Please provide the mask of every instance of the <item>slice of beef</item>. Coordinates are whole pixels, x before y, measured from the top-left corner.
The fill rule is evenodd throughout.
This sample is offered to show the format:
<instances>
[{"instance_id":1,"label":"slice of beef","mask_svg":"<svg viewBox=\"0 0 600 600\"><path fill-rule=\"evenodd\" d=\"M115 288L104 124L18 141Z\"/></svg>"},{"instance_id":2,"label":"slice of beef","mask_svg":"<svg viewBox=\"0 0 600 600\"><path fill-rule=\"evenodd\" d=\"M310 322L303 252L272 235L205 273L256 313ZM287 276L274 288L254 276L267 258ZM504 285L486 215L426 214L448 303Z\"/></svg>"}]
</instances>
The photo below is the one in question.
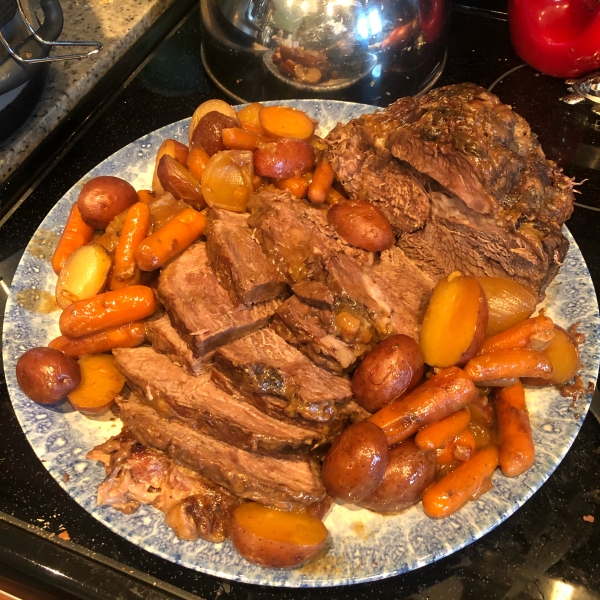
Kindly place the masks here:
<instances>
[{"instance_id":1,"label":"slice of beef","mask_svg":"<svg viewBox=\"0 0 600 600\"><path fill-rule=\"evenodd\" d=\"M312 306L323 309L333 309L335 299L333 294L324 283L317 281L303 281L292 286L293 293L302 301Z\"/></svg>"},{"instance_id":2,"label":"slice of beef","mask_svg":"<svg viewBox=\"0 0 600 600\"><path fill-rule=\"evenodd\" d=\"M282 294L287 287L283 278L266 258L248 226L248 215L220 209L212 209L209 214L208 226L206 230L206 251L212 268L220 284L229 291L232 301L248 305L273 299Z\"/></svg>"},{"instance_id":3,"label":"slice of beef","mask_svg":"<svg viewBox=\"0 0 600 600\"><path fill-rule=\"evenodd\" d=\"M272 300L250 307L241 305L235 306L226 290L219 284L209 264L204 243L200 242L193 245L172 261L163 269L159 277L158 294L168 313L172 323L183 340L190 346L194 357L202 357L218 346L229 342L267 325L279 304L278 300Z\"/></svg>"},{"instance_id":4,"label":"slice of beef","mask_svg":"<svg viewBox=\"0 0 600 600\"><path fill-rule=\"evenodd\" d=\"M210 372L197 377L190 376L165 356L148 347L139 347L130 349L115 349L116 365L127 379L129 384L146 403L166 418L176 418L209 435L226 442L253 452L280 454L296 452L306 452L320 439L316 432L274 419L233 394L226 393L211 381Z\"/></svg>"},{"instance_id":5,"label":"slice of beef","mask_svg":"<svg viewBox=\"0 0 600 600\"><path fill-rule=\"evenodd\" d=\"M248 452L199 432L176 420L165 419L133 395L129 398L117 397L117 403L123 423L141 444L163 451L178 463L200 474L215 483L224 487L237 496L285 510L301 507L320 500L326 495L316 467L310 460L277 458Z\"/></svg>"},{"instance_id":6,"label":"slice of beef","mask_svg":"<svg viewBox=\"0 0 600 600\"><path fill-rule=\"evenodd\" d=\"M336 178L343 186L349 197L368 201L376 206L389 221L396 235L409 231L413 231L423 226L429 214L429 200L423 186L422 178L411 167L396 160L386 148L376 148L367 140L363 130L363 123L366 117L360 117L346 124L338 124L329 134L326 139L328 146L327 157L333 168Z\"/></svg>"},{"instance_id":7,"label":"slice of beef","mask_svg":"<svg viewBox=\"0 0 600 600\"><path fill-rule=\"evenodd\" d=\"M156 351L167 355L175 364L179 365L192 375L198 375L202 373L209 372L212 367L212 352L199 357L194 356L190 347L186 344L177 331L172 325L168 315L162 314L148 320L145 324L146 334L153 347Z\"/></svg>"},{"instance_id":8,"label":"slice of beef","mask_svg":"<svg viewBox=\"0 0 600 600\"><path fill-rule=\"evenodd\" d=\"M141 504L150 504L165 514L166 522L180 538L193 541L199 538L211 542L221 542L228 538L234 510L242 502L222 487L216 485L196 473L177 464L162 451L142 446L125 428L120 434L97 446L87 454L87 459L103 461L108 477L99 485L97 501L99 506L109 505L126 514L134 513Z\"/></svg>"},{"instance_id":9,"label":"slice of beef","mask_svg":"<svg viewBox=\"0 0 600 600\"><path fill-rule=\"evenodd\" d=\"M351 397L350 383L348 379L335 376L320 368L270 329L265 329L245 337L219 349L215 354L215 365L236 383L249 392L273 395L283 398L288 402L284 410L289 417L298 415L308 420L327 422L335 419L339 406L345 404Z\"/></svg>"}]
</instances>

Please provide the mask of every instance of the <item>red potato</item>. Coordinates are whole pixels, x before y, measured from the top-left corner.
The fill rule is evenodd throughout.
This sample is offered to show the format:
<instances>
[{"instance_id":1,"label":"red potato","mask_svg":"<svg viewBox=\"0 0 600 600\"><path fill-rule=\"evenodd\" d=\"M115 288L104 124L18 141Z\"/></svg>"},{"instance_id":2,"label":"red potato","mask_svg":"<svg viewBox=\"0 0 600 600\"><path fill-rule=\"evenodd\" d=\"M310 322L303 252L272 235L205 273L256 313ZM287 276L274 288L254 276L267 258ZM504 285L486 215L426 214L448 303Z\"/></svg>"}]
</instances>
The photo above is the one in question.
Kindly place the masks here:
<instances>
[{"instance_id":1,"label":"red potato","mask_svg":"<svg viewBox=\"0 0 600 600\"><path fill-rule=\"evenodd\" d=\"M284 179L305 174L315 166L315 155L314 148L308 143L299 139L283 138L276 141L261 145L254 153L254 166L256 174L262 177L269 177L273 179Z\"/></svg>"},{"instance_id":2,"label":"red potato","mask_svg":"<svg viewBox=\"0 0 600 600\"><path fill-rule=\"evenodd\" d=\"M185 201L196 209L200 210L206 207L202 192L201 184L184 165L180 163L168 155L164 155L160 160L157 167L157 175L162 186L165 191L171 193L174 197Z\"/></svg>"},{"instance_id":3,"label":"red potato","mask_svg":"<svg viewBox=\"0 0 600 600\"><path fill-rule=\"evenodd\" d=\"M316 555L325 546L328 536L328 531L319 519L305 512L285 512L252 502L246 503L235 509L230 533L232 544L245 559L253 563L272 568L283 568L297 566Z\"/></svg>"},{"instance_id":4,"label":"red potato","mask_svg":"<svg viewBox=\"0 0 600 600\"><path fill-rule=\"evenodd\" d=\"M79 385L81 378L80 368L76 361L71 357L58 350L49 348L40 347L28 350L17 360L16 375L18 384L22 391L31 399L40 404L52 404L60 400Z\"/></svg>"},{"instance_id":5,"label":"red potato","mask_svg":"<svg viewBox=\"0 0 600 600\"><path fill-rule=\"evenodd\" d=\"M424 366L423 358L419 345L411 338L401 333L388 338L367 354L355 372L352 379L352 392L357 403L371 413L396 400L403 394L416 386L423 376Z\"/></svg>"},{"instance_id":6,"label":"red potato","mask_svg":"<svg viewBox=\"0 0 600 600\"><path fill-rule=\"evenodd\" d=\"M349 502L359 501L368 496L378 487L382 480L388 463L388 447L385 434L379 427L366 421L348 426L338 437L332 445L326 456L322 466L321 477L328 494L333 497Z\"/></svg>"},{"instance_id":7,"label":"red potato","mask_svg":"<svg viewBox=\"0 0 600 600\"><path fill-rule=\"evenodd\" d=\"M210 112L215 111L220 113L237 121L237 114L231 105L222 100L216 99L211 99L200 104L193 113L188 132L188 142L191 149L192 145L192 138L196 127L201 119Z\"/></svg>"},{"instance_id":8,"label":"red potato","mask_svg":"<svg viewBox=\"0 0 600 600\"><path fill-rule=\"evenodd\" d=\"M477 353L483 341L488 319L488 308L486 298L482 287L474 277L464 277L457 271L436 283L425 315L421 331L420 342L425 362L433 367L445 367L464 364Z\"/></svg>"},{"instance_id":9,"label":"red potato","mask_svg":"<svg viewBox=\"0 0 600 600\"><path fill-rule=\"evenodd\" d=\"M105 229L116 216L127 209L138 201L138 196L133 186L123 179L112 176L99 176L88 181L83 187L79 195L77 203L83 221L88 225L96 229Z\"/></svg>"},{"instance_id":10,"label":"red potato","mask_svg":"<svg viewBox=\"0 0 600 600\"><path fill-rule=\"evenodd\" d=\"M380 513L400 512L409 508L420 500L424 490L434 481L436 474L435 453L418 449L412 440L406 440L389 450L389 462L382 481L372 494L359 503L363 507Z\"/></svg>"},{"instance_id":11,"label":"red potato","mask_svg":"<svg viewBox=\"0 0 600 600\"><path fill-rule=\"evenodd\" d=\"M223 114L217 111L212 111L207 113L200 119L193 132L191 140L191 148L203 148L210 157L221 151L226 149L222 137L222 130L228 128L236 128L240 127L240 123L236 117L231 117Z\"/></svg>"},{"instance_id":12,"label":"red potato","mask_svg":"<svg viewBox=\"0 0 600 600\"><path fill-rule=\"evenodd\" d=\"M163 141L157 152L155 160L155 165L152 183L152 190L156 197L165 192L158 176L158 166L163 156L168 155L182 165L186 165L188 159L189 153L188 147L177 140L172 139L168 139Z\"/></svg>"},{"instance_id":13,"label":"red potato","mask_svg":"<svg viewBox=\"0 0 600 600\"><path fill-rule=\"evenodd\" d=\"M395 244L395 238L390 223L378 208L368 202L360 200L343 200L333 204L328 213L328 221L342 238L350 244L368 251L381 251L389 248Z\"/></svg>"}]
</instances>

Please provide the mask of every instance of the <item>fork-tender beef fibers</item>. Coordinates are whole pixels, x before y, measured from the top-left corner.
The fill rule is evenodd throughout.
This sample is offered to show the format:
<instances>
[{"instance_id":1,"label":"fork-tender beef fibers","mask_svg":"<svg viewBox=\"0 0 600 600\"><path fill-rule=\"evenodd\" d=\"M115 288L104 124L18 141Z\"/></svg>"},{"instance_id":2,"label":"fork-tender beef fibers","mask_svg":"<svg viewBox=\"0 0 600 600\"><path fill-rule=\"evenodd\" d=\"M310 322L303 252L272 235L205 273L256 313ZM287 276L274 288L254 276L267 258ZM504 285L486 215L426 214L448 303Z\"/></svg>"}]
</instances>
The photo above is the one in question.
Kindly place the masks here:
<instances>
[{"instance_id":1,"label":"fork-tender beef fibers","mask_svg":"<svg viewBox=\"0 0 600 600\"><path fill-rule=\"evenodd\" d=\"M219 284L210 266L206 253L205 244L200 242L193 245L166 266L159 275L158 294L179 334L190 347L195 357L201 357L220 345L227 343L265 326L271 319L280 302L272 300L249 307L234 304L226 290Z\"/></svg>"},{"instance_id":2,"label":"fork-tender beef fibers","mask_svg":"<svg viewBox=\"0 0 600 600\"><path fill-rule=\"evenodd\" d=\"M396 166L409 165L406 174L413 177L429 198L430 209L424 221L395 227L400 236L398 243L404 254L415 266L435 280L455 270L472 275L493 275L513 278L540 297L557 272L567 252L568 244L560 229L573 210L573 184L553 162L546 159L538 141L525 121L495 96L479 86L467 83L435 89L421 98L402 98L382 111L361 117L344 126L338 126L327 139L330 144L328 155L337 174L350 191L355 188L360 169L348 148L365 147ZM399 186L395 203L405 202L406 186ZM419 206L424 196L416 192L412 195ZM377 202L376 196L367 194L366 199Z\"/></svg>"},{"instance_id":3,"label":"fork-tender beef fibers","mask_svg":"<svg viewBox=\"0 0 600 600\"><path fill-rule=\"evenodd\" d=\"M148 346L128 349L115 349L116 365L143 400L165 418L178 418L200 431L226 442L253 452L280 454L299 452L306 453L319 438L316 432L270 417L236 395L226 393L212 382L210 372L193 378L166 356L157 353Z\"/></svg>"},{"instance_id":4,"label":"fork-tender beef fibers","mask_svg":"<svg viewBox=\"0 0 600 600\"><path fill-rule=\"evenodd\" d=\"M247 391L278 396L287 400L286 414L291 417L298 415L308 420L327 422L332 420L336 417L339 405L347 403L351 396L351 392L349 380L335 376L320 368L270 329L264 329L221 348L215 354L215 366L224 371L226 375Z\"/></svg>"},{"instance_id":5,"label":"fork-tender beef fibers","mask_svg":"<svg viewBox=\"0 0 600 600\"><path fill-rule=\"evenodd\" d=\"M307 505L319 501L326 495L315 465L308 459L285 459L255 454L230 445L193 429L177 420L167 420L132 394L130 398L117 397L117 403L123 424L141 444L163 451L180 464L197 472L213 482L226 488L237 496L285 510Z\"/></svg>"}]
</instances>

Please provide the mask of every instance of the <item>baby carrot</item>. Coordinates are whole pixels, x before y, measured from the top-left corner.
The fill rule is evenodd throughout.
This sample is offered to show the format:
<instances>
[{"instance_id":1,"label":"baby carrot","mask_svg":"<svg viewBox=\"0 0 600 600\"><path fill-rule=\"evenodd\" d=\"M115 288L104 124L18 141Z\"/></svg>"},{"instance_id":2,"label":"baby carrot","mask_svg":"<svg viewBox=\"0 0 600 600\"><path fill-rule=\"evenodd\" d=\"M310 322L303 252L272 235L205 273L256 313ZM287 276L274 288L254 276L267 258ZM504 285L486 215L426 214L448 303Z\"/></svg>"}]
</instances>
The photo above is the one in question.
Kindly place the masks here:
<instances>
[{"instance_id":1,"label":"baby carrot","mask_svg":"<svg viewBox=\"0 0 600 600\"><path fill-rule=\"evenodd\" d=\"M415 438L415 444L422 450L435 450L444 446L464 430L468 425L470 421L470 414L469 410L465 408L453 414L423 428L418 432Z\"/></svg>"},{"instance_id":2,"label":"baby carrot","mask_svg":"<svg viewBox=\"0 0 600 600\"><path fill-rule=\"evenodd\" d=\"M247 122L241 121L241 125L242 129L243 129L261 136L264 136L265 133L263 128L259 125Z\"/></svg>"},{"instance_id":3,"label":"baby carrot","mask_svg":"<svg viewBox=\"0 0 600 600\"><path fill-rule=\"evenodd\" d=\"M223 144L226 149L243 150L254 150L260 142L267 143L269 139L252 131L242 128L232 127L234 128L225 128L221 130Z\"/></svg>"},{"instance_id":4,"label":"baby carrot","mask_svg":"<svg viewBox=\"0 0 600 600\"><path fill-rule=\"evenodd\" d=\"M452 471L426 488L422 498L422 505L425 512L430 518L441 518L449 516L462 507L484 482L486 478L490 477L498 465L498 450L496 446L490 445L476 453L468 460L460 464Z\"/></svg>"},{"instance_id":5,"label":"baby carrot","mask_svg":"<svg viewBox=\"0 0 600 600\"><path fill-rule=\"evenodd\" d=\"M472 358L463 369L478 385L486 385L503 380L508 380L512 378L529 377L538 377L549 380L553 374L553 367L551 361L542 353L538 351L525 349L510 349L506 350L498 350Z\"/></svg>"},{"instance_id":6,"label":"baby carrot","mask_svg":"<svg viewBox=\"0 0 600 600\"><path fill-rule=\"evenodd\" d=\"M52 258L52 267L56 274L59 274L66 260L75 250L91 241L95 229L84 223L76 201L71 209L68 219Z\"/></svg>"},{"instance_id":7,"label":"baby carrot","mask_svg":"<svg viewBox=\"0 0 600 600\"><path fill-rule=\"evenodd\" d=\"M303 177L292 176L292 177L275 181L275 187L281 190L289 190L292 195L297 198L305 198L309 188L309 182Z\"/></svg>"},{"instance_id":8,"label":"baby carrot","mask_svg":"<svg viewBox=\"0 0 600 600\"><path fill-rule=\"evenodd\" d=\"M469 429L465 429L457 436L443 447L436 451L436 463L439 465L451 465L457 462L466 460L476 452L476 440L473 434ZM467 458L462 458L466 456Z\"/></svg>"},{"instance_id":9,"label":"baby carrot","mask_svg":"<svg viewBox=\"0 0 600 600\"><path fill-rule=\"evenodd\" d=\"M156 309L156 302L153 291L147 286L135 285L118 290L106 292L85 300L81 300L70 305L61 313L59 320L59 327L62 334L68 337L78 337L87 335L141 320L151 315Z\"/></svg>"},{"instance_id":10,"label":"baby carrot","mask_svg":"<svg viewBox=\"0 0 600 600\"><path fill-rule=\"evenodd\" d=\"M201 213L191 208L184 210L147 238L140 244L135 252L135 259L138 267L144 271L152 271L160 267L195 241L202 235L206 224L206 217Z\"/></svg>"},{"instance_id":11,"label":"baby carrot","mask_svg":"<svg viewBox=\"0 0 600 600\"><path fill-rule=\"evenodd\" d=\"M498 430L499 458L500 468L505 476L512 477L519 475L527 470L533 465L535 454L533 438L523 387L519 382L517 385L500 389L495 397L495 406Z\"/></svg>"},{"instance_id":12,"label":"baby carrot","mask_svg":"<svg viewBox=\"0 0 600 600\"><path fill-rule=\"evenodd\" d=\"M543 316L539 316L527 319L505 331L497 334L485 340L478 354L488 353L497 350L524 348L528 347L533 336L539 343L543 340L549 342L554 336L554 323L549 317Z\"/></svg>"},{"instance_id":13,"label":"baby carrot","mask_svg":"<svg viewBox=\"0 0 600 600\"><path fill-rule=\"evenodd\" d=\"M386 406L368 419L383 429L386 434L390 447L411 436L424 426L439 420L465 407L477 393L476 389L471 379L459 367L450 367L439 372L424 383L399 400Z\"/></svg>"},{"instance_id":14,"label":"baby carrot","mask_svg":"<svg viewBox=\"0 0 600 600\"><path fill-rule=\"evenodd\" d=\"M192 147L188 154L186 165L191 174L200 182L203 174L210 157L204 149L199 147Z\"/></svg>"},{"instance_id":15,"label":"baby carrot","mask_svg":"<svg viewBox=\"0 0 600 600\"><path fill-rule=\"evenodd\" d=\"M109 284L109 289L114 290L133 285L139 284L140 278L140 273L134 258L135 251L141 242L147 237L150 227L150 211L148 206L142 202L138 202L129 208L115 252L112 271Z\"/></svg>"},{"instance_id":16,"label":"baby carrot","mask_svg":"<svg viewBox=\"0 0 600 600\"><path fill-rule=\"evenodd\" d=\"M128 348L138 346L146 340L145 324L139 323L131 323L115 328L108 329L105 331L84 336L77 338L69 338L65 336L61 336L51 341L48 346L61 351L69 356L76 357L80 357L86 355L98 354L110 351L114 348Z\"/></svg>"},{"instance_id":17,"label":"baby carrot","mask_svg":"<svg viewBox=\"0 0 600 600\"><path fill-rule=\"evenodd\" d=\"M334 188L330 187L327 193L325 201L328 205L332 205L337 204L339 201L347 199L343 195Z\"/></svg>"},{"instance_id":18,"label":"baby carrot","mask_svg":"<svg viewBox=\"0 0 600 600\"><path fill-rule=\"evenodd\" d=\"M312 202L319 203L325 202L327 198L327 193L333 184L334 176L333 168L331 166L328 160L322 159L316 166L313 177L308 189L308 197Z\"/></svg>"},{"instance_id":19,"label":"baby carrot","mask_svg":"<svg viewBox=\"0 0 600 600\"><path fill-rule=\"evenodd\" d=\"M138 200L144 204L148 204L154 200L155 198L154 194L149 190L138 190L137 192Z\"/></svg>"}]
</instances>

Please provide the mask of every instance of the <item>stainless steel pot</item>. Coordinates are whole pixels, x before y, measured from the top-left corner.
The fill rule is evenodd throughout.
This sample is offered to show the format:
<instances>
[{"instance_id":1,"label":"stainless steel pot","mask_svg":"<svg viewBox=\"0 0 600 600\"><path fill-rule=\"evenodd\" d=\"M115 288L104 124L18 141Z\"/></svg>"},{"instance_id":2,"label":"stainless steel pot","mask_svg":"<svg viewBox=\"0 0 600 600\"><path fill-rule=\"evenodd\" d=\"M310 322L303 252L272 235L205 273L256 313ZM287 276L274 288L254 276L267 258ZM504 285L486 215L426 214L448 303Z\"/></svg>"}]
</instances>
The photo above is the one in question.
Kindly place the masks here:
<instances>
[{"instance_id":1,"label":"stainless steel pot","mask_svg":"<svg viewBox=\"0 0 600 600\"><path fill-rule=\"evenodd\" d=\"M225 91L240 100L260 100L285 97L332 97L384 104L389 103L391 97L419 93L431 86L443 69L449 20L450 0L201 0L203 27L203 59L208 72Z\"/></svg>"}]
</instances>

